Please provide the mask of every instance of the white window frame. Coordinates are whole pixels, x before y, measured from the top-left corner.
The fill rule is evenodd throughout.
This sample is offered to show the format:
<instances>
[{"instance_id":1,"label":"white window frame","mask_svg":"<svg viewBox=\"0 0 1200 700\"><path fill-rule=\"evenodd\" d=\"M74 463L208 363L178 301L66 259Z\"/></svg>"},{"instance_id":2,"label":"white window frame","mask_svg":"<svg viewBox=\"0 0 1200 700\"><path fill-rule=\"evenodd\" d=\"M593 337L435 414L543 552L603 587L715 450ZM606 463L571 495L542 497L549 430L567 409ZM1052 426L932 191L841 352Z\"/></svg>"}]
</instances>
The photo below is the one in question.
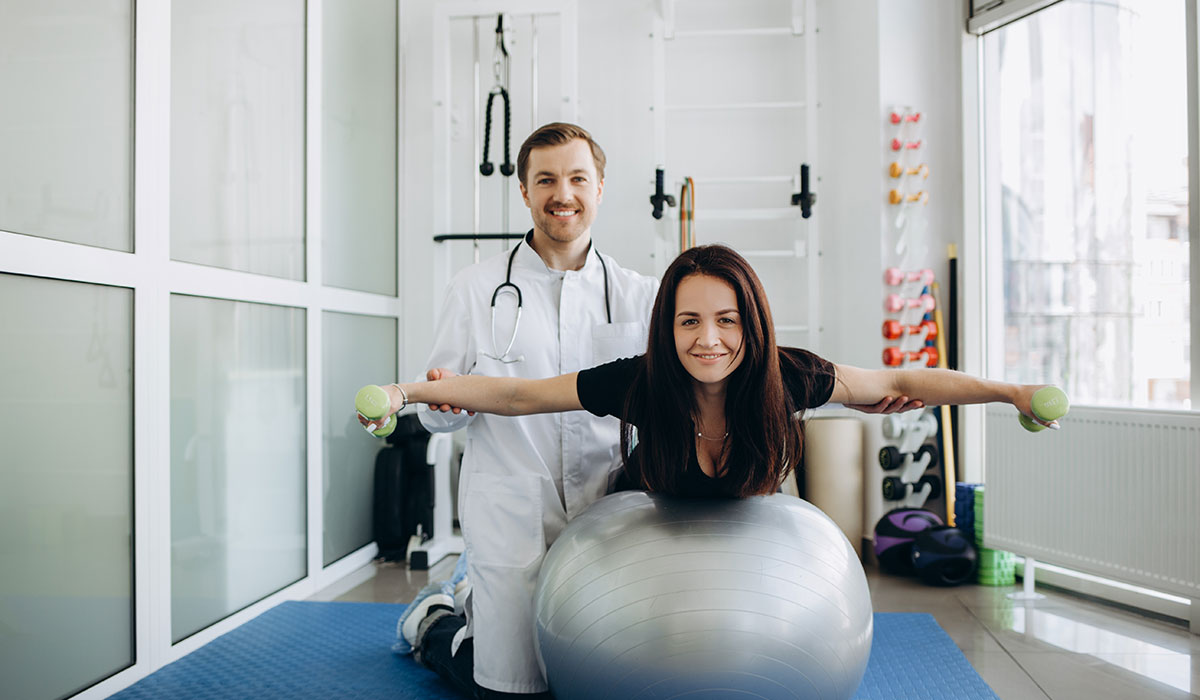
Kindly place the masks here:
<instances>
[{"instance_id":1,"label":"white window frame","mask_svg":"<svg viewBox=\"0 0 1200 700\"><path fill-rule=\"evenodd\" d=\"M983 102L983 34L1054 4L1057 0L1001 0L969 19L962 46L962 85L964 176L964 205L962 273L962 370L989 377L989 339L1003 344L1003 317L988 316L987 298L1003 294L1002 280L988 274L988 260L1003 255L1000 237L985 238L986 225ZM1179 0L1185 4L1186 37L1189 185L1190 363L1191 414L1200 412L1200 48L1200 11L1195 0ZM1056 572L1049 577L1057 585L1174 617L1189 616L1192 631L1200 629L1200 603L1141 589L1055 567ZM976 477L982 479L985 460L985 412L982 406L960 407L963 428L959 439L964 463L982 465Z\"/></svg>"},{"instance_id":2,"label":"white window frame","mask_svg":"<svg viewBox=\"0 0 1200 700\"><path fill-rule=\"evenodd\" d=\"M1000 241L986 239L985 172L983 121L983 34L1054 4L1060 0L1002 0L971 17L963 41L963 64L964 238L963 279L971 281L963 287L963 370L991 376L986 348L990 347L989 338L1003 343L1002 319L988 316L987 297L1003 293L1001 280L988 275L988 261L1001 254ZM1189 173L1190 333L1190 393L1193 412L1200 411L1200 100L1200 52L1197 48L1199 17L1195 0L1180 0L1186 7L1188 142ZM976 406L966 409L964 458L977 457L982 464L983 411Z\"/></svg>"},{"instance_id":3,"label":"white window frame","mask_svg":"<svg viewBox=\"0 0 1200 700\"><path fill-rule=\"evenodd\" d=\"M325 0L307 0L305 68L305 281L289 280L171 260L169 255L171 36L171 0L133 1L134 83L133 253L120 252L0 230L0 272L127 288L133 290L134 440L134 606L135 664L73 696L85 700L107 697L284 601L306 598L369 563L378 551L374 542L323 567L322 412L322 316L327 311L380 317L397 320L396 375L403 364L402 305L399 297L322 286L322 26ZM285 306L306 311L306 371L307 577L172 645L171 640L170 441L170 358L169 353L170 301L172 293ZM397 203L402 202L402 120L397 118ZM403 246L397 245L396 270L402 270ZM396 75L401 76L400 52L397 46ZM397 44L400 12L397 2ZM398 117L400 82L397 77Z\"/></svg>"}]
</instances>

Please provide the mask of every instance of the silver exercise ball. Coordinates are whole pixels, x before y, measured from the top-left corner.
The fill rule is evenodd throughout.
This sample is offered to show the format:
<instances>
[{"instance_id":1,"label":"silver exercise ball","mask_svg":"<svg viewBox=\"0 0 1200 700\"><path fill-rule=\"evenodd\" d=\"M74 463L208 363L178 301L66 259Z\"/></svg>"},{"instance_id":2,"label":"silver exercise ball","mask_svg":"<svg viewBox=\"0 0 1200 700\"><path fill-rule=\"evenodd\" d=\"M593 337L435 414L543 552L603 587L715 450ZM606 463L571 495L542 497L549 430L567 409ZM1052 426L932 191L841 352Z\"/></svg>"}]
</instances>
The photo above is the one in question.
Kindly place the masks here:
<instances>
[{"instance_id":1,"label":"silver exercise ball","mask_svg":"<svg viewBox=\"0 0 1200 700\"><path fill-rule=\"evenodd\" d=\"M873 634L872 609L865 573L850 543L830 518L808 502L780 494L743 499L680 499L639 492L621 492L601 499L568 525L546 556L537 585L535 601L538 656L553 694L558 700L661 698L790 698L846 700L856 692L867 664Z\"/></svg>"}]
</instances>

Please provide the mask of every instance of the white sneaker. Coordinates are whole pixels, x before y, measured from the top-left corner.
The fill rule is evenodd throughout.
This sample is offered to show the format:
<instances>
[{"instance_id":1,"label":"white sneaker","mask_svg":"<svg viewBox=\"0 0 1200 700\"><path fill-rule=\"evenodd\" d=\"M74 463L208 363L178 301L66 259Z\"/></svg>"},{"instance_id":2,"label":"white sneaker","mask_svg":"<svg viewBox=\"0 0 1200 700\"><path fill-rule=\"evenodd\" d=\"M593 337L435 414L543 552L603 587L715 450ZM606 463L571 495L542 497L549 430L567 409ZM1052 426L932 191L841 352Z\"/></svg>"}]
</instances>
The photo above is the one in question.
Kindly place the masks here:
<instances>
[{"instance_id":1,"label":"white sneaker","mask_svg":"<svg viewBox=\"0 0 1200 700\"><path fill-rule=\"evenodd\" d=\"M434 606L440 606L448 610L454 610L454 600L448 580L428 584L420 591L398 620L397 629L397 640L392 650L400 654L410 654L418 639L418 629L421 622Z\"/></svg>"}]
</instances>

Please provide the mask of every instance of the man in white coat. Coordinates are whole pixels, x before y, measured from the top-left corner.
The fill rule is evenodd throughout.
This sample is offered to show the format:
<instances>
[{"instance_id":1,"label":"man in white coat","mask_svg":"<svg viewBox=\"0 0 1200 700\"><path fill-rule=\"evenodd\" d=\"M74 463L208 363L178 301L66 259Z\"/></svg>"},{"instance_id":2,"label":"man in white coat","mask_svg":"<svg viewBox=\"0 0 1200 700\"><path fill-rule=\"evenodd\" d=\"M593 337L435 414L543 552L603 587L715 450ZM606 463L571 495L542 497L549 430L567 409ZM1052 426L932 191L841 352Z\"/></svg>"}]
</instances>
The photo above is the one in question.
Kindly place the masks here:
<instances>
[{"instance_id":1,"label":"man in white coat","mask_svg":"<svg viewBox=\"0 0 1200 700\"><path fill-rule=\"evenodd\" d=\"M433 432L468 427L458 494L470 589L465 618L452 614L451 589L424 591L401 620L402 638L416 648L416 658L475 697L546 693L548 688L535 657L533 590L545 554L568 522L608 491L619 467L619 421L581 411L520 417L460 414L445 407L422 407L421 422ZM522 144L517 162L521 193L533 217L533 229L513 249L462 270L451 282L437 324L433 349L427 364L430 379L465 373L536 378L560 375L645 352L649 316L658 285L657 280L625 269L594 247L590 229L602 199L605 156L585 129L557 122L538 129Z\"/></svg>"}]
</instances>

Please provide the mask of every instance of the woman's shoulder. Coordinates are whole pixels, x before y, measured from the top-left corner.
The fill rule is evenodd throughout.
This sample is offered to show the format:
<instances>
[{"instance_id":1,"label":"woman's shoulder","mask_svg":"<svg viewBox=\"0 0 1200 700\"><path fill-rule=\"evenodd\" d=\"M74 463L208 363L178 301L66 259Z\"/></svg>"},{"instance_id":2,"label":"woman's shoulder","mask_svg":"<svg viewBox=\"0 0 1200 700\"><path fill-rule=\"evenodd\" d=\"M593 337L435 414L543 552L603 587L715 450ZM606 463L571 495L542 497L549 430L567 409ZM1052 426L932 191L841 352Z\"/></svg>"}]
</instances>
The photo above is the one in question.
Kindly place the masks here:
<instances>
[{"instance_id":1,"label":"woman's shoulder","mask_svg":"<svg viewBox=\"0 0 1200 700\"><path fill-rule=\"evenodd\" d=\"M789 347L780 347L780 369L783 381L798 408L814 408L826 404L832 395L836 372L833 363L808 350Z\"/></svg>"},{"instance_id":2,"label":"woman's shoulder","mask_svg":"<svg viewBox=\"0 0 1200 700\"><path fill-rule=\"evenodd\" d=\"M828 373L834 371L833 363L807 349L795 347L779 346L781 367L785 372L789 370L796 371Z\"/></svg>"},{"instance_id":3,"label":"woman's shoulder","mask_svg":"<svg viewBox=\"0 0 1200 700\"><path fill-rule=\"evenodd\" d=\"M598 372L604 375L615 375L634 374L642 366L644 359L644 354L639 354L634 356L619 358L611 361L582 371L583 372Z\"/></svg>"},{"instance_id":4,"label":"woman's shoulder","mask_svg":"<svg viewBox=\"0 0 1200 700\"><path fill-rule=\"evenodd\" d=\"M582 405L588 411L600 416L611 415L621 416L627 392L635 380L644 360L643 354L611 361L579 372L576 381L578 394Z\"/></svg>"}]
</instances>

